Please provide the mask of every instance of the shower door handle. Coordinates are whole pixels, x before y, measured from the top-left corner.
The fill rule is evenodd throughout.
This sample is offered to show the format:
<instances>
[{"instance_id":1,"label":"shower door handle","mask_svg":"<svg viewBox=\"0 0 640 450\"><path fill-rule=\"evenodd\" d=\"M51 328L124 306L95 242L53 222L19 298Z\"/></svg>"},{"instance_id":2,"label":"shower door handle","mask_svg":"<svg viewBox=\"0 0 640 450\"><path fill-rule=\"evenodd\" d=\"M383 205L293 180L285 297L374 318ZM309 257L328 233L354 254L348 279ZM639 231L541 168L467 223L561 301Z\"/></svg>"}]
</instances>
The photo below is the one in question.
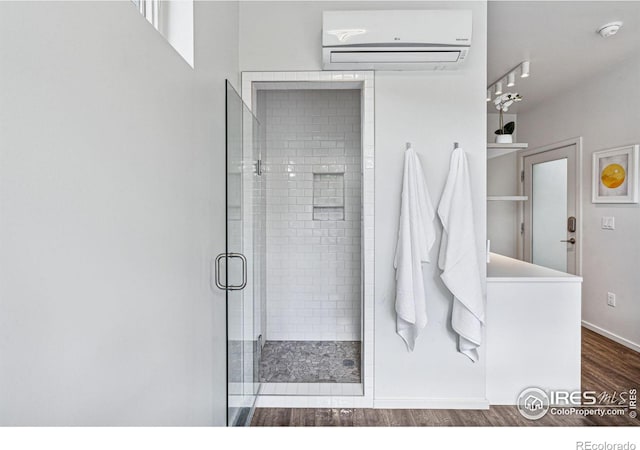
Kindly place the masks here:
<instances>
[{"instance_id":1,"label":"shower door handle","mask_svg":"<svg viewBox=\"0 0 640 450\"><path fill-rule=\"evenodd\" d=\"M215 284L218 289L230 291L241 290L245 288L247 284L247 261L245 256L240 253L220 253L215 259L215 271L214 269ZM237 258L241 260L242 266L242 282L238 285L227 285L221 280L220 271L220 262L223 258L227 260L227 265L226 269L228 272L228 261L234 258Z\"/></svg>"}]
</instances>

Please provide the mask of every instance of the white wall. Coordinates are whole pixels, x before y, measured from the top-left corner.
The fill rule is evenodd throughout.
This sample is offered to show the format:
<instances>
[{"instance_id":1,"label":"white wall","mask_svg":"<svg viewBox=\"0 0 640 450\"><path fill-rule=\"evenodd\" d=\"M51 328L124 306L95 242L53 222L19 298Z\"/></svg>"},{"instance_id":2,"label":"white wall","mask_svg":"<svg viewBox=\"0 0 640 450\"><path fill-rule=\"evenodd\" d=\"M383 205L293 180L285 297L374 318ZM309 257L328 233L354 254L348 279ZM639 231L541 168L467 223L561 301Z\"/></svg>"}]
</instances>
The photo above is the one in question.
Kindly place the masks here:
<instances>
[{"instance_id":1,"label":"white wall","mask_svg":"<svg viewBox=\"0 0 640 450\"><path fill-rule=\"evenodd\" d=\"M267 252L266 340L360 341L361 263L361 226L362 169L360 123L360 90L265 90L258 93L257 110L265 109L259 120L266 132L265 178L266 182L266 236ZM336 205L340 208L316 209L317 205ZM323 175L333 180L324 181L319 178Z\"/></svg>"},{"instance_id":2,"label":"white wall","mask_svg":"<svg viewBox=\"0 0 640 450\"><path fill-rule=\"evenodd\" d=\"M189 68L130 2L1 2L0 7L0 289L0 425L221 425L225 423L225 338L224 295L208 290L209 257L224 249L224 164L224 77L237 81L237 4L216 2L196 4L196 69Z\"/></svg>"},{"instance_id":3,"label":"white wall","mask_svg":"<svg viewBox=\"0 0 640 450\"><path fill-rule=\"evenodd\" d=\"M640 85L637 80L640 73L640 57L634 54L630 57L612 70L607 70L580 84L562 95L545 102L533 110L519 113L520 140L529 143L529 148L535 148L578 136L583 136L582 190L583 225L583 320L640 346L640 303L637 298L640 291L640 279L637 275L637 264L640 259L640 240L637 233L640 228L640 204L591 204L591 181L592 155L594 151L640 142L640 108ZM615 216L616 227L614 231L601 229L601 216ZM607 306L607 292L614 292L617 296L617 308Z\"/></svg>"},{"instance_id":4,"label":"white wall","mask_svg":"<svg viewBox=\"0 0 640 450\"><path fill-rule=\"evenodd\" d=\"M376 2L374 6L366 2L240 2L240 67L242 71L321 70L321 19L323 10L375 9L430 9L465 8L474 10L474 43L465 66L456 72L377 72L375 101L376 179L375 255L376 259L375 306L375 396L377 404L399 404L412 398L415 406L431 404L443 399L449 405L476 404L485 398L485 358L475 365L456 351L456 337L450 326L451 296L439 280L439 272L433 264L425 268L430 322L412 354L407 353L403 340L395 334L393 255L397 233L404 144L411 141L422 158L433 202L437 203L443 188L454 141L460 142L468 151L474 194L474 210L479 259L483 268L486 214L486 100L486 2ZM439 245L437 241L433 253L434 261Z\"/></svg>"}]
</instances>

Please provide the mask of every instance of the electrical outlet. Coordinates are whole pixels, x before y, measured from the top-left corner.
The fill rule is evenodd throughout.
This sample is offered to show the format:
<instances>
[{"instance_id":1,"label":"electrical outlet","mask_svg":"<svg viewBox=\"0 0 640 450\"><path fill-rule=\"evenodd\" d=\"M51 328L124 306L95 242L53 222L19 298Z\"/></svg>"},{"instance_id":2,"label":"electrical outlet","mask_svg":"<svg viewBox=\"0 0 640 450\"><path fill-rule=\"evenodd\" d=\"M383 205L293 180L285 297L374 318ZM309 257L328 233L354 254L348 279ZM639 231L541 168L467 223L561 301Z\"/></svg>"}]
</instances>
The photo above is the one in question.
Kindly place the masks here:
<instances>
[{"instance_id":1,"label":"electrical outlet","mask_svg":"<svg viewBox=\"0 0 640 450\"><path fill-rule=\"evenodd\" d=\"M614 230L615 228L615 217L611 216L603 216L601 219L601 228L607 230Z\"/></svg>"},{"instance_id":2,"label":"electrical outlet","mask_svg":"<svg viewBox=\"0 0 640 450\"><path fill-rule=\"evenodd\" d=\"M616 296L614 293L608 292L607 295L607 302L608 306L615 307L616 307Z\"/></svg>"}]
</instances>

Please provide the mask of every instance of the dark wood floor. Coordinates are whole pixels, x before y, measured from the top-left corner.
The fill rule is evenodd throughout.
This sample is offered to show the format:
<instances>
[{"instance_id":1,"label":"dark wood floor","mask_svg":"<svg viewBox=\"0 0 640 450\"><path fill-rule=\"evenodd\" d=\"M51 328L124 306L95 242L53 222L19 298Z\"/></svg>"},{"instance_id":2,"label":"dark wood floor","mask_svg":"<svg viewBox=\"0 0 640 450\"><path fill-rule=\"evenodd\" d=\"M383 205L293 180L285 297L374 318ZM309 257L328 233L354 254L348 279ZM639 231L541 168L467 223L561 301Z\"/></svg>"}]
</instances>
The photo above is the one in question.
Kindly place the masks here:
<instances>
[{"instance_id":1,"label":"dark wood floor","mask_svg":"<svg viewBox=\"0 0 640 450\"><path fill-rule=\"evenodd\" d=\"M627 426L640 425L640 418L631 418L626 414L622 416L553 416L549 414L535 422L522 417L514 406L494 406L487 410L410 410L388 409L313 409L291 408L257 408L252 421L252 426ZM582 328L582 389L603 392L626 391L632 388L640 389L640 354L589 330Z\"/></svg>"}]
</instances>

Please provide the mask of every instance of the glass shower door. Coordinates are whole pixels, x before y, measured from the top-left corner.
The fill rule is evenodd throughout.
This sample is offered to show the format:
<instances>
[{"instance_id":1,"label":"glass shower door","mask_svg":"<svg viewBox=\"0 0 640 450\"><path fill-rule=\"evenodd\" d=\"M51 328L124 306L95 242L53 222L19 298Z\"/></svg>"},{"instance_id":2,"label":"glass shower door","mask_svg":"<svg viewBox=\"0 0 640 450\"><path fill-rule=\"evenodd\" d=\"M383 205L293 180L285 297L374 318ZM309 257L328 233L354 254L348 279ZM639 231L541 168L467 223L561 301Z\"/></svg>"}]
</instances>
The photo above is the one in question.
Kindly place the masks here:
<instances>
[{"instance_id":1,"label":"glass shower door","mask_svg":"<svg viewBox=\"0 0 640 450\"><path fill-rule=\"evenodd\" d=\"M254 275L259 257L256 253L255 225L258 215L256 211L259 204L255 197L259 192L256 169L258 150L257 140L259 123L227 80L226 85L226 253L218 256L216 272L221 280L218 287L226 290L227 315L227 422L229 426L247 426L251 419L259 387L258 368L258 332L255 321L257 302L253 291L259 291L260 278Z\"/></svg>"}]
</instances>

